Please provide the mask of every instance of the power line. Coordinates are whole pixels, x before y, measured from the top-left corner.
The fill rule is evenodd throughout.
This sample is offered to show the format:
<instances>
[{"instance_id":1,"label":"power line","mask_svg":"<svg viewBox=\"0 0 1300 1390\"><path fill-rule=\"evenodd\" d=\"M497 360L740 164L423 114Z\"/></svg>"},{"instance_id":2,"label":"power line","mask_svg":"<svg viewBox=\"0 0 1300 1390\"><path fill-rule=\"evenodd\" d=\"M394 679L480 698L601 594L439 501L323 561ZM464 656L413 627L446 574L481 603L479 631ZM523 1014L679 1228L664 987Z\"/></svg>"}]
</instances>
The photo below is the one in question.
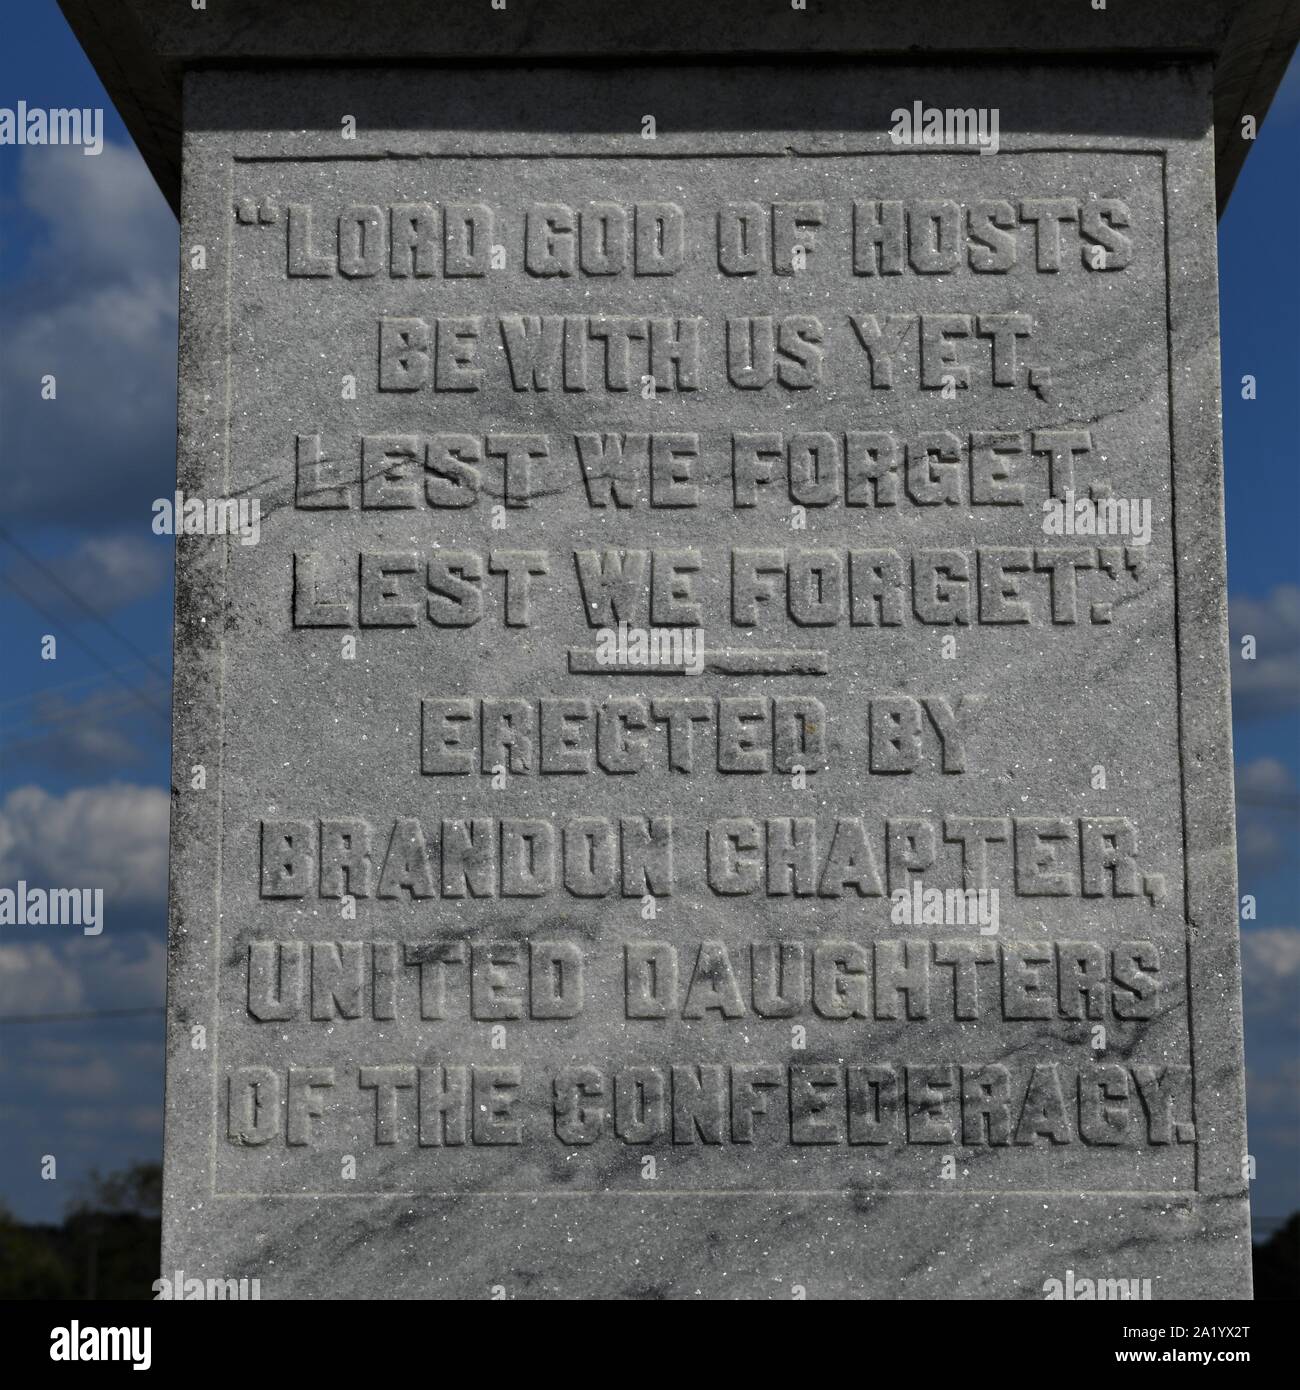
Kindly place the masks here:
<instances>
[{"instance_id":1,"label":"power line","mask_svg":"<svg viewBox=\"0 0 1300 1390\"><path fill-rule=\"evenodd\" d=\"M165 673L130 639L72 588L54 571L33 555L12 536L4 526L0 524L0 538L43 574L92 620L98 623L129 651L153 670L158 675L165 678Z\"/></svg>"},{"instance_id":2,"label":"power line","mask_svg":"<svg viewBox=\"0 0 1300 1390\"><path fill-rule=\"evenodd\" d=\"M140 702L135 694L119 694L87 709L86 705L33 715L26 724L17 725L4 731L4 737L0 741L0 749L11 751L44 743L56 734L56 726L74 718L88 718L98 721L112 721L136 708Z\"/></svg>"},{"instance_id":3,"label":"power line","mask_svg":"<svg viewBox=\"0 0 1300 1390\"><path fill-rule=\"evenodd\" d=\"M74 1022L108 1019L165 1015L164 1006L142 1006L131 1008L98 1010L45 1014L15 1015L0 1015L0 1024L28 1024Z\"/></svg>"},{"instance_id":4,"label":"power line","mask_svg":"<svg viewBox=\"0 0 1300 1390\"><path fill-rule=\"evenodd\" d=\"M1300 796L1292 795L1273 795L1237 792L1236 799L1239 804L1255 807L1293 811L1300 811Z\"/></svg>"},{"instance_id":5,"label":"power line","mask_svg":"<svg viewBox=\"0 0 1300 1390\"><path fill-rule=\"evenodd\" d=\"M169 711L149 696L144 694L119 674L101 654L84 641L74 629L66 628L65 634L121 685L145 703L151 705L160 716L168 719ZM4 575L4 581L9 588L51 623L59 626L60 620L22 588L14 583L12 574ZM0 538L4 530L0 528Z\"/></svg>"},{"instance_id":6,"label":"power line","mask_svg":"<svg viewBox=\"0 0 1300 1390\"><path fill-rule=\"evenodd\" d=\"M45 696L84 686L88 684L96 685L104 683L105 677L102 673L93 673L64 682L43 687L0 703L0 711L11 709L37 700ZM134 670L143 663L131 662L115 668L116 672L122 672Z\"/></svg>"}]
</instances>

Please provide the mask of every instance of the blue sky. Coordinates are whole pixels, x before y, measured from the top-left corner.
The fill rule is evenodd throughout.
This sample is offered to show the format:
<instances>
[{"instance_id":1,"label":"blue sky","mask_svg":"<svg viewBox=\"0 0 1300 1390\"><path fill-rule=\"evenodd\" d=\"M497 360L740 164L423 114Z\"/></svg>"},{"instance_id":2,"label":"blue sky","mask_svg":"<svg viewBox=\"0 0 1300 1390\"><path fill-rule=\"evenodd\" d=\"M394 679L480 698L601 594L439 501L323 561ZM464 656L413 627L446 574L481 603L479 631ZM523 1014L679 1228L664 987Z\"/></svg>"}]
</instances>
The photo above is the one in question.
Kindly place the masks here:
<instances>
[{"instance_id":1,"label":"blue sky","mask_svg":"<svg viewBox=\"0 0 1300 1390\"><path fill-rule=\"evenodd\" d=\"M105 883L108 929L97 939L8 927L0 937L0 1015L68 1013L162 1005L164 989L172 542L148 529L149 502L174 488L176 308L176 224L55 4L48 0L9 17L0 57L0 105L104 106L106 149L93 159L72 148L50 148L34 161L8 145L0 153L0 451L4 500L0 507L0 637L6 655L0 685L0 881ZM108 1170L161 1152L162 1015L0 1027L0 1201L25 1219L56 1219L90 1167ZM39 375L55 373L57 401L40 400ZM39 659L45 633L58 636L56 660ZM41 1179L41 1160L56 1157L56 1180Z\"/></svg>"},{"instance_id":2,"label":"blue sky","mask_svg":"<svg viewBox=\"0 0 1300 1390\"><path fill-rule=\"evenodd\" d=\"M1294 58L1219 225L1220 289L1229 596L1233 642L1233 728L1238 800L1239 893L1256 896L1258 917L1242 925L1250 1145L1259 1167L1252 1195L1257 1215L1276 1218L1300 1206L1300 839L1300 423L1300 274L1296 260L1300 201L1300 65ZM1256 660L1242 659L1241 637L1256 637ZM1255 376L1257 399L1243 400L1243 377Z\"/></svg>"},{"instance_id":3,"label":"blue sky","mask_svg":"<svg viewBox=\"0 0 1300 1390\"><path fill-rule=\"evenodd\" d=\"M9 20L0 59L0 105L104 107L107 148L94 159L75 149L0 150L0 651L0 881L103 883L111 929L95 940L14 927L0 929L0 1017L159 1008L164 988L172 541L149 531L150 503L174 490L176 224L53 1L34 0ZM1300 218L1300 71L1294 62L1220 224L1224 420L1241 890L1257 899L1257 919L1243 925L1251 1148L1258 1164L1253 1201L1259 1217L1278 1217L1300 1207L1300 476L1300 288L1295 237ZM25 1219L57 1219L84 1173L160 1156L163 1067L161 1011L140 1017L0 1025L0 1201ZM40 400L40 375L57 375L57 403ZM57 659L40 660L41 638L57 635ZM57 1180L40 1178L45 1154L57 1156ZM1256 660L1241 659L1240 636L1256 638ZM1256 378L1256 399L1241 398L1245 375Z\"/></svg>"}]
</instances>

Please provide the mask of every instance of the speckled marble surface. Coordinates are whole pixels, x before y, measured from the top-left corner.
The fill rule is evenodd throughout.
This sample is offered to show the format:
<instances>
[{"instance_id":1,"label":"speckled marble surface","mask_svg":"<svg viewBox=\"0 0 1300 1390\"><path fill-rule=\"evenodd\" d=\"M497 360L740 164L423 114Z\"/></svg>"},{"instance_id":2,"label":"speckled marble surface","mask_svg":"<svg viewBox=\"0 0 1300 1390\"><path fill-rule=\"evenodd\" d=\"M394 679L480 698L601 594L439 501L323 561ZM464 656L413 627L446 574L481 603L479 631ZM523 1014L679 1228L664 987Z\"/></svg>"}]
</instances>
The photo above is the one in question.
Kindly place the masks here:
<instances>
[{"instance_id":1,"label":"speckled marble surface","mask_svg":"<svg viewBox=\"0 0 1300 1390\"><path fill-rule=\"evenodd\" d=\"M260 1281L263 1297L1046 1297L1054 1280L1150 1280L1150 1297L1249 1297L1222 532L1213 183L1208 66L915 68L864 63L795 68L428 69L191 74L186 89L179 484L187 496L258 499L259 543L199 535L179 538L164 1270ZM700 621L703 674L579 673L602 624L619 618L646 627ZM914 104L998 110L998 153L891 144L892 113ZM1043 502L1065 490L1150 503L1150 540L1045 533ZM998 927L904 919L891 894L915 884L998 890ZM615 506L593 438L624 435L623 503ZM902 241L873 256L863 228L898 204ZM553 331L566 358L528 368L524 337Z\"/></svg>"}]
</instances>

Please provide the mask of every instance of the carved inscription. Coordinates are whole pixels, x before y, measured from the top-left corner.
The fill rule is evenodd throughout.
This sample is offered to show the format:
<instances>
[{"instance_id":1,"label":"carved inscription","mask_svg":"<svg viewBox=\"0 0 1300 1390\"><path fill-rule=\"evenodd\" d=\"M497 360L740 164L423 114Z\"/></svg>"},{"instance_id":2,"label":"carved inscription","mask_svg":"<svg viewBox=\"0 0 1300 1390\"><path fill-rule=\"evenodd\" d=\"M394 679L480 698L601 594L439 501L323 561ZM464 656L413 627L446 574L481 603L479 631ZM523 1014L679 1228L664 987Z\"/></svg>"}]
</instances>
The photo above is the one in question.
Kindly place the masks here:
<instances>
[{"instance_id":1,"label":"carved inscription","mask_svg":"<svg viewBox=\"0 0 1300 1390\"><path fill-rule=\"evenodd\" d=\"M235 165L232 400L255 401L260 371L292 383L281 403L232 418L232 459L245 485L274 492L257 554L231 555L230 717L256 722L274 756L231 752L226 769L218 1183L227 1190L325 1193L774 1188L941 1190L963 1166L980 1189L1035 1191L1050 1160L1074 1190L1178 1190L1195 1182L1196 1113L1191 1082L1176 714L1155 701L1143 728L1114 714L1173 680L1172 539L1165 382L1140 399L1112 358L1117 333L1159 360L1165 326L1163 209L1141 155L1029 153L982 160L795 155L774 159L419 159ZM261 702L242 700L255 669Z\"/></svg>"}]
</instances>

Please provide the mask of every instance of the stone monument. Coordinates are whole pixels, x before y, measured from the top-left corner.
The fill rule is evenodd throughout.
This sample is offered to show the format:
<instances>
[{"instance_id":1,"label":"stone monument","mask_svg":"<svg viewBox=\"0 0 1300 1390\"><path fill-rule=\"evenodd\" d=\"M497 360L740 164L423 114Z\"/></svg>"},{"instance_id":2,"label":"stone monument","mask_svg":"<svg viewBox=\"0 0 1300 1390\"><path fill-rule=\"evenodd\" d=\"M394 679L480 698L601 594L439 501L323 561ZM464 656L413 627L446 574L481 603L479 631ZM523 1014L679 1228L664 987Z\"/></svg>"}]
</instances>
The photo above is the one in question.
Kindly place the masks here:
<instances>
[{"instance_id":1,"label":"stone monument","mask_svg":"<svg viewBox=\"0 0 1300 1390\"><path fill-rule=\"evenodd\" d=\"M970 7L663 5L614 17L593 4L319 5L98 6L64 6L181 215L181 345L164 1271L198 1279L259 1279L262 1297L1248 1298L1250 1285L1227 671L1215 265L1216 158L1222 198L1279 72L1286 6Z\"/></svg>"}]
</instances>

